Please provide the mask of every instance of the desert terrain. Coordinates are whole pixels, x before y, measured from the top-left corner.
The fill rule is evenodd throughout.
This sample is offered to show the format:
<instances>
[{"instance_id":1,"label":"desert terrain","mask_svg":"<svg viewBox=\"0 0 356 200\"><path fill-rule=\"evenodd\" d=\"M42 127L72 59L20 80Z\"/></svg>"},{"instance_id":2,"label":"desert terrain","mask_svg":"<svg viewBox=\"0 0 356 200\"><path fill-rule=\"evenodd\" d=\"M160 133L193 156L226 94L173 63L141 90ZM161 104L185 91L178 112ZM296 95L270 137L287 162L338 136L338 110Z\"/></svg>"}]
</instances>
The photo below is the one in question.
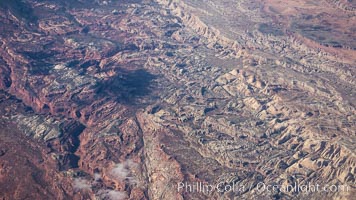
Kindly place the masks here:
<instances>
[{"instance_id":1,"label":"desert terrain","mask_svg":"<svg viewBox=\"0 0 356 200\"><path fill-rule=\"evenodd\" d=\"M354 199L356 195L356 110L356 3L351 0L295 1L261 0L250 1L244 0L128 0L124 1L106 0L22 0L0 1L0 200L25 199L112 199L155 199L170 200L179 199ZM308 189L295 189L307 185Z\"/></svg>"}]
</instances>

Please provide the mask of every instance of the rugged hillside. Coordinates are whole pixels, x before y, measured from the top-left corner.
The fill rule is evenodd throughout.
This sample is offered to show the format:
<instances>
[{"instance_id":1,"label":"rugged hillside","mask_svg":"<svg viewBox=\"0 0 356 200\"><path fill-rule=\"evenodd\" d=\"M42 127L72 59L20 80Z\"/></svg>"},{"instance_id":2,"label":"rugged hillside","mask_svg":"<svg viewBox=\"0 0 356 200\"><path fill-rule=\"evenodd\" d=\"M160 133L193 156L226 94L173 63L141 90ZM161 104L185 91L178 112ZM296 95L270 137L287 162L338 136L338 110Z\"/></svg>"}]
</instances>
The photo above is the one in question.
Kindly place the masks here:
<instances>
[{"instance_id":1,"label":"rugged hillside","mask_svg":"<svg viewBox=\"0 0 356 200\"><path fill-rule=\"evenodd\" d=\"M334 1L312 3L300 0L297 6L290 2L282 5L276 1L207 1L203 0L111 1L0 1L0 90L0 198L5 199L270 199L351 199L355 194L356 145L355 80L354 17L354 10L331 6ZM290 185L305 185L320 185L319 191L282 190ZM353 5L344 0L337 5ZM349 24L340 22L348 19Z\"/></svg>"}]
</instances>

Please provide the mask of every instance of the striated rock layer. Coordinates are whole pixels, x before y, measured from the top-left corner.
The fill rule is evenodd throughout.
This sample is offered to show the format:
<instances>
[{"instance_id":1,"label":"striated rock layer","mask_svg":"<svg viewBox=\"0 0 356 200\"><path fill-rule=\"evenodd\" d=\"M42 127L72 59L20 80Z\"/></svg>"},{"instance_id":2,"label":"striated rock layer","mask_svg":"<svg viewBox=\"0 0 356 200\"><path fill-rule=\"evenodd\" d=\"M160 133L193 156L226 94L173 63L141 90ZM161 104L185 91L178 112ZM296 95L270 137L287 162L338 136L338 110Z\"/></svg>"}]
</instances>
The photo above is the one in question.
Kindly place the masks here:
<instances>
[{"instance_id":1,"label":"striated rock layer","mask_svg":"<svg viewBox=\"0 0 356 200\"><path fill-rule=\"evenodd\" d=\"M282 3L273 0L249 1L164 0L100 1L67 0L63 1L24 1L0 2L0 114L0 199L265 199L351 199L355 196L356 168L355 56L354 5L351 1L322 1L318 2L300 1ZM283 190L291 185L320 185L320 191Z\"/></svg>"}]
</instances>

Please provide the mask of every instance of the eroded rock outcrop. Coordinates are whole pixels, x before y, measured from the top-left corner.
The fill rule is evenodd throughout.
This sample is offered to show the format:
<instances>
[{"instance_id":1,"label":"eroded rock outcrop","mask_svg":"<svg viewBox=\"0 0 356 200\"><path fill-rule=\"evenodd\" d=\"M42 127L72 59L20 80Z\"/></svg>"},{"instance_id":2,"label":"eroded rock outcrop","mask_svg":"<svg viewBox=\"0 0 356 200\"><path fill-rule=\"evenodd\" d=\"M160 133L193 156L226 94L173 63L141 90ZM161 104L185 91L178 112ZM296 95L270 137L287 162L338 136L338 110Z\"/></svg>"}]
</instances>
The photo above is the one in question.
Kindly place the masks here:
<instances>
[{"instance_id":1,"label":"eroded rock outcrop","mask_svg":"<svg viewBox=\"0 0 356 200\"><path fill-rule=\"evenodd\" d=\"M284 18L271 13L271 7L284 16L284 5L278 6L271 0L261 6L260 2L242 1L159 1L111 1L60 1L24 1L25 7L33 9L37 19L25 20L12 10L0 7L0 20L7 31L1 33L0 50L1 128L5 126L0 148L0 183L10 189L0 190L0 197L20 199L27 195L36 199L107 199L111 198L130 199L254 199L303 198L347 199L355 194L355 84L354 50L337 47L322 48L306 34L292 33ZM325 185L346 186L350 189L309 193L277 190L273 191L261 190L261 183L282 186L307 183ZM203 183L221 187L208 192L192 191L183 186L190 184ZM6 184L16 173L28 178L25 186L18 177ZM227 190L228 185L238 184L238 190ZM335 12L331 7L319 8ZM21 165L11 165L12 159ZM20 147L11 145L13 139ZM344 18L344 13L335 13Z\"/></svg>"}]
</instances>

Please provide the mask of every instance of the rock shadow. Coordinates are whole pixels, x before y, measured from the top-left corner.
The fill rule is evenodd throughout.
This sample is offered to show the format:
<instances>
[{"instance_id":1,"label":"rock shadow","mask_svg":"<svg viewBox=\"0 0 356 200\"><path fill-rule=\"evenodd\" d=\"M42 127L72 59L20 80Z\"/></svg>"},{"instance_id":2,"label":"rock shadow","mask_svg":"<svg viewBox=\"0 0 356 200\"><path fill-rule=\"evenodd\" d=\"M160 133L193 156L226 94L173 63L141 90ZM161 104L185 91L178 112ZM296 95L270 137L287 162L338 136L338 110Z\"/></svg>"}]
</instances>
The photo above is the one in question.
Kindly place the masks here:
<instances>
[{"instance_id":1,"label":"rock shadow","mask_svg":"<svg viewBox=\"0 0 356 200\"><path fill-rule=\"evenodd\" d=\"M158 77L143 69L139 69L132 71L126 70L122 70L115 76L109 80L104 82L100 83L98 93L100 95L114 97L118 102L126 104L134 104L132 105L138 104L140 99L150 95L152 92L153 86L153 82Z\"/></svg>"}]
</instances>

